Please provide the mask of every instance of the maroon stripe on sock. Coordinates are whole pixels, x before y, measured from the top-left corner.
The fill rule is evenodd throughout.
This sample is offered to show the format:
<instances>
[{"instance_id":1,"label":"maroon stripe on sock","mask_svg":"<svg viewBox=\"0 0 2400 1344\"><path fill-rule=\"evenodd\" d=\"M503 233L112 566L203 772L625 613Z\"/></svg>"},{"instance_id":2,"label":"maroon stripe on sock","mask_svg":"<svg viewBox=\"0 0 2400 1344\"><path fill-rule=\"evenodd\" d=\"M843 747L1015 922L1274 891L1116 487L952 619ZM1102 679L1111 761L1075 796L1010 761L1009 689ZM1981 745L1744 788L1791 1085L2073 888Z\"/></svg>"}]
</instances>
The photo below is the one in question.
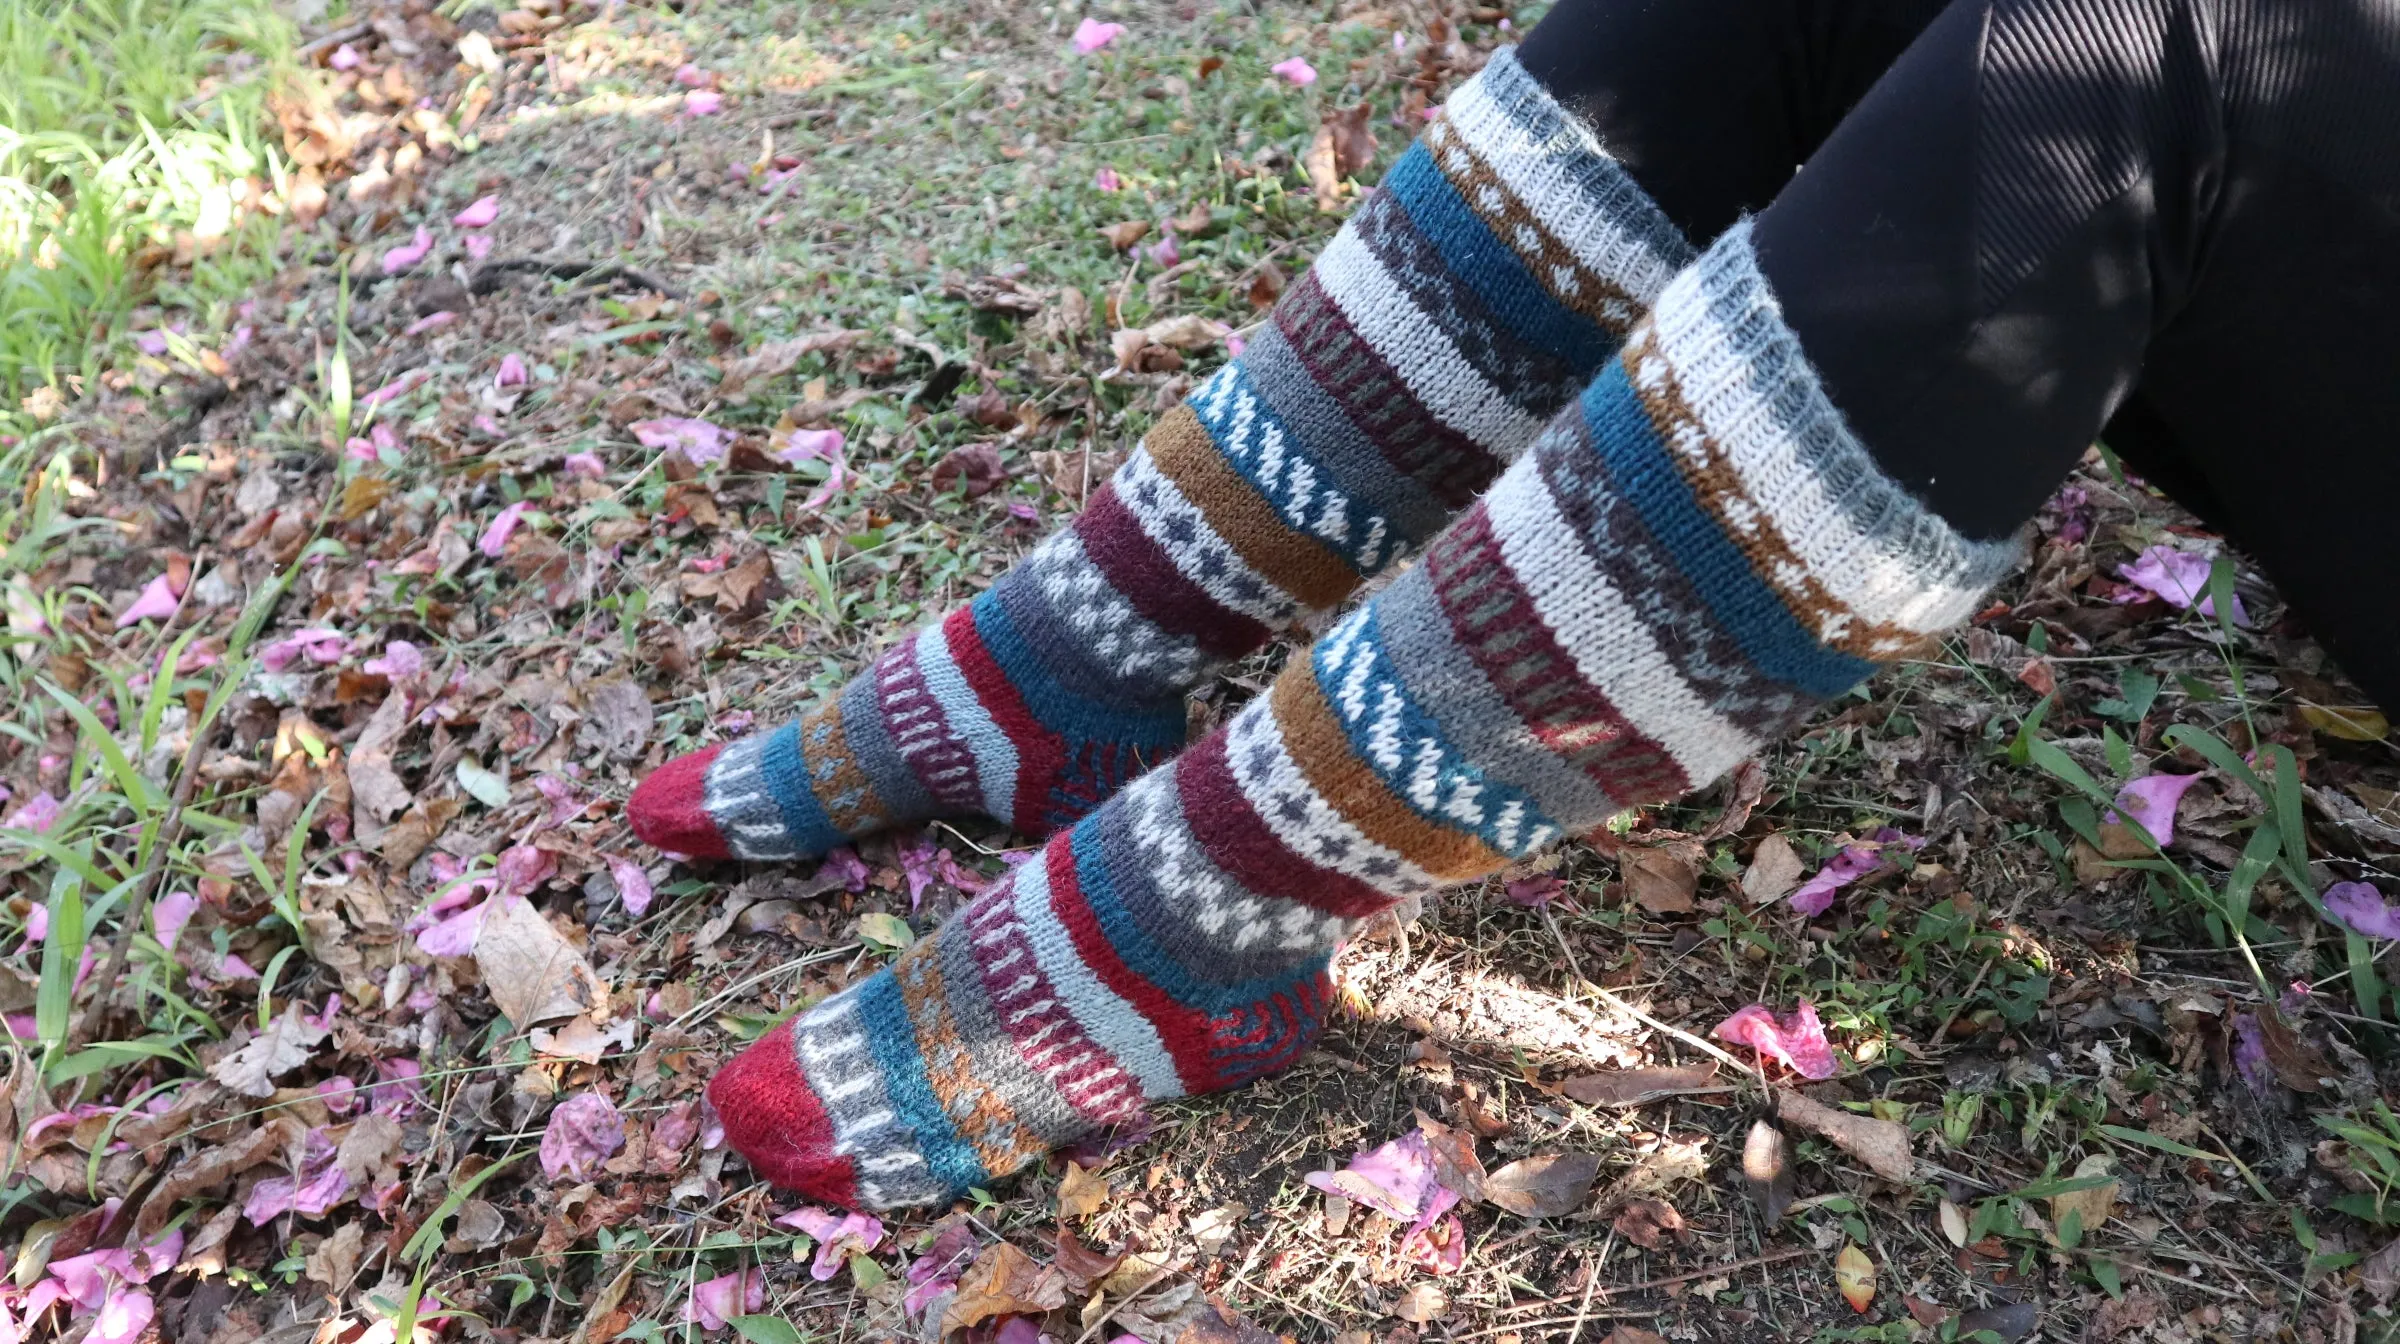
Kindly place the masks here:
<instances>
[{"instance_id":1,"label":"maroon stripe on sock","mask_svg":"<svg viewBox=\"0 0 2400 1344\"><path fill-rule=\"evenodd\" d=\"M1456 509L1470 502L1498 472L1501 464L1467 436L1445 425L1424 408L1375 347L1357 333L1312 271L1291 287L1273 311L1274 320L1311 378L1342 406L1356 427L1378 446L1391 466L1415 479L1447 505Z\"/></svg>"},{"instance_id":2,"label":"maroon stripe on sock","mask_svg":"<svg viewBox=\"0 0 2400 1344\"><path fill-rule=\"evenodd\" d=\"M1156 1031L1176 1067L1186 1093L1209 1091L1214 1073L1210 1060L1212 1037L1208 1018L1178 1004L1169 994L1123 962L1085 897L1080 884L1071 832L1062 833L1047 844L1040 860L1048 865L1052 911L1072 938L1079 959L1117 996L1133 1006Z\"/></svg>"},{"instance_id":3,"label":"maroon stripe on sock","mask_svg":"<svg viewBox=\"0 0 2400 1344\"><path fill-rule=\"evenodd\" d=\"M1117 1065L1112 1056L1082 1031L1053 983L1042 972L1028 936L1015 911L1013 884L1005 879L976 898L958 917L965 921L991 1009L1030 1067L1041 1073L1079 1115L1096 1125L1120 1124L1131 1120L1144 1105L1137 1079Z\"/></svg>"},{"instance_id":4,"label":"maroon stripe on sock","mask_svg":"<svg viewBox=\"0 0 2400 1344\"><path fill-rule=\"evenodd\" d=\"M1277 837L1251 805L1229 766L1226 734L1220 730L1189 749L1175 763L1175 779L1186 824L1213 864L1250 892L1291 900L1343 918L1357 918L1389 908L1392 898L1351 876L1323 867L1293 852Z\"/></svg>"},{"instance_id":5,"label":"maroon stripe on sock","mask_svg":"<svg viewBox=\"0 0 2400 1344\"><path fill-rule=\"evenodd\" d=\"M1143 617L1166 632L1190 638L1216 660L1233 660L1266 645L1273 633L1265 626L1220 604L1182 574L1163 550L1146 534L1108 481L1097 490L1071 525L1088 555L1117 594L1123 596Z\"/></svg>"},{"instance_id":6,"label":"maroon stripe on sock","mask_svg":"<svg viewBox=\"0 0 2400 1344\"><path fill-rule=\"evenodd\" d=\"M926 682L916 660L917 637L912 635L885 652L872 667L878 705L892 749L906 762L928 794L949 809L980 813L984 808L979 775L971 750L950 724L942 706Z\"/></svg>"},{"instance_id":7,"label":"maroon stripe on sock","mask_svg":"<svg viewBox=\"0 0 2400 1344\"><path fill-rule=\"evenodd\" d=\"M1428 549L1423 561L1432 590L1449 622L1455 643L1468 654L1509 707L1546 748L1589 777L1612 798L1627 803L1681 795L1692 787L1670 754L1637 730L1599 689L1590 685L1543 621L1502 554L1485 506L1480 502L1454 522Z\"/></svg>"},{"instance_id":8,"label":"maroon stripe on sock","mask_svg":"<svg viewBox=\"0 0 2400 1344\"><path fill-rule=\"evenodd\" d=\"M1043 820L1050 793L1068 757L1063 741L1038 720L986 647L976 627L972 603L955 608L943 622L943 633L954 662L982 707L1009 740L1018 757L1012 825L1025 833L1040 833L1048 829Z\"/></svg>"}]
</instances>

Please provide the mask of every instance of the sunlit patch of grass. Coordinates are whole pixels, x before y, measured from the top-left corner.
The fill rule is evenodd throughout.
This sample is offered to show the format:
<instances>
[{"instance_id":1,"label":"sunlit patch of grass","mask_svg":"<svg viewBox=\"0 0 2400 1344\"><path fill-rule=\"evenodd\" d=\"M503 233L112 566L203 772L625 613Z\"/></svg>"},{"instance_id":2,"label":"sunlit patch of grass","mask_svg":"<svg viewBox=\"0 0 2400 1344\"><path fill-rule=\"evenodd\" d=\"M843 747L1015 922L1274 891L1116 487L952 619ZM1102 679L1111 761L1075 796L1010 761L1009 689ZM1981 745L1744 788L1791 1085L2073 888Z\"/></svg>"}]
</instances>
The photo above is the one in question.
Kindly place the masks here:
<instances>
[{"instance_id":1,"label":"sunlit patch of grass","mask_svg":"<svg viewBox=\"0 0 2400 1344\"><path fill-rule=\"evenodd\" d=\"M31 387L97 374L117 337L116 320L141 299L159 262L189 259L265 233L255 209L272 193L281 165L259 136L274 83L288 74L294 34L265 0L0 0L0 389L13 402Z\"/></svg>"}]
</instances>

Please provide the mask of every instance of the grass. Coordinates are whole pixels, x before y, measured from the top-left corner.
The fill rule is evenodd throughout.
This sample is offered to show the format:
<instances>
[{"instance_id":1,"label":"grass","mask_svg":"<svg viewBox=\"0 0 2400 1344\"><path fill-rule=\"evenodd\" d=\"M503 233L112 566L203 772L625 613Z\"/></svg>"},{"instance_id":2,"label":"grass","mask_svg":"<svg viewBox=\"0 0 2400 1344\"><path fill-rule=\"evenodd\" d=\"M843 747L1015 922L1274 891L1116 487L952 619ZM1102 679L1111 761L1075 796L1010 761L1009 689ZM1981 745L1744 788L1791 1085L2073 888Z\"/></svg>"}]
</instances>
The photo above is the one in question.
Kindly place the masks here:
<instances>
[{"instance_id":1,"label":"grass","mask_svg":"<svg viewBox=\"0 0 2400 1344\"><path fill-rule=\"evenodd\" d=\"M282 170L276 154L260 139L275 82L289 74L294 34L267 0L0 0L0 388L12 403L35 387L93 378L126 336L120 320L148 296L152 273L162 261L260 245L273 230L254 213ZM219 273L219 284L239 288L253 276Z\"/></svg>"}]
</instances>

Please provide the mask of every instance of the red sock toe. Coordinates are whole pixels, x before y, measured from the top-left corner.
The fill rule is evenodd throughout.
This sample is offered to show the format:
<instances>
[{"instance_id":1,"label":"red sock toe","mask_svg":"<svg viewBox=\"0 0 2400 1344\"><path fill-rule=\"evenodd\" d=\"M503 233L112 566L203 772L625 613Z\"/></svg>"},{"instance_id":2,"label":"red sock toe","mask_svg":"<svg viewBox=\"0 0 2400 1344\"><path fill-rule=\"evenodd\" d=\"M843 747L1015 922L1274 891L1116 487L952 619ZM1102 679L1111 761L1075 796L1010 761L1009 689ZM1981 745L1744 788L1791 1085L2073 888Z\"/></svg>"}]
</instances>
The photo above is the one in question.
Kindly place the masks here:
<instances>
[{"instance_id":1,"label":"red sock toe","mask_svg":"<svg viewBox=\"0 0 2400 1344\"><path fill-rule=\"evenodd\" d=\"M836 1152L830 1120L809 1089L797 1061L789 1021L779 1025L724 1065L710 1081L706 1092L724 1127L728 1143L772 1184L845 1208L857 1207L856 1173L849 1158Z\"/></svg>"},{"instance_id":2,"label":"red sock toe","mask_svg":"<svg viewBox=\"0 0 2400 1344\"><path fill-rule=\"evenodd\" d=\"M709 766L723 748L720 744L676 758L649 775L635 788L626 808L628 822L638 838L655 848L700 858L729 858L730 849L704 806L706 777Z\"/></svg>"}]
</instances>

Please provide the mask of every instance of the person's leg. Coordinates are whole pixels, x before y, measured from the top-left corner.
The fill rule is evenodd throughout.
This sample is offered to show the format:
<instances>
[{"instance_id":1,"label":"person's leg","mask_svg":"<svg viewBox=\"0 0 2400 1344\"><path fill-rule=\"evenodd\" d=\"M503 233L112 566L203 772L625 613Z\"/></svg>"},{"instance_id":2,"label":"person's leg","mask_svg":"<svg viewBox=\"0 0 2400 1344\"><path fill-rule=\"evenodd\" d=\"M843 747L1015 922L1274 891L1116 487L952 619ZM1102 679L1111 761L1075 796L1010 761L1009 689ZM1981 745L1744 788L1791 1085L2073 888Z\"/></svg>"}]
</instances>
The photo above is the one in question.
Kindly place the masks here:
<instances>
[{"instance_id":1,"label":"person's leg","mask_svg":"<svg viewBox=\"0 0 2400 1344\"><path fill-rule=\"evenodd\" d=\"M1132 776L1184 746L1184 694L1218 667L1332 611L1368 579L1418 547L1512 458L1615 348L1691 248L1595 140L1504 52L1467 84L1288 293L1244 352L1167 415L1078 517L969 604L885 654L831 701L794 725L671 761L643 782L627 806L634 831L651 845L693 856L780 859L817 855L867 831L936 815L988 815L1038 835L1075 821Z\"/></svg>"},{"instance_id":2,"label":"person's leg","mask_svg":"<svg viewBox=\"0 0 2400 1344\"><path fill-rule=\"evenodd\" d=\"M637 788L628 818L645 842L692 856L768 859L812 856L869 830L939 814L995 816L1035 835L1069 823L1183 743L1183 694L1285 627L1325 616L1368 578L1415 549L1494 476L1599 367L1699 239L1766 202L1803 156L1941 5L1928 0L1563 0L1515 53L1505 50L1460 92L1280 305L1247 352L1192 393L1072 524L968 606L892 650L816 713L781 730L672 761ZM1747 102L1709 97L1729 87L1779 91ZM1611 156L1621 136L1641 163L1631 175ZM1645 189L1655 180L1668 195L1664 213ZM1591 119L1560 108L1553 86Z\"/></svg>"},{"instance_id":3,"label":"person's leg","mask_svg":"<svg viewBox=\"0 0 2400 1344\"><path fill-rule=\"evenodd\" d=\"M1481 877L1614 813L1708 783L1872 672L1967 616L2020 553L2013 533L2106 418L2140 361L2156 295L2180 290L2178 201L2210 162L2209 120L2161 116L2158 92L2192 73L2181 5L1974 0L1938 21L1755 224L1738 224L1668 286L1624 347L1487 495L1433 541L1422 560L1323 638L1220 731L1113 799L886 971L797 1017L728 1065L711 1084L732 1141L764 1175L822 1198L881 1206L939 1198L1155 1098L1230 1086L1284 1062L1315 1032L1327 957L1356 922L1398 899ZM2058 9L2116 24L2070 55L2106 67L2066 106L2013 54L2057 47ZM2138 153L2065 162L2047 212L1982 177L2028 147L2120 146L2141 133Z\"/></svg>"}]
</instances>

